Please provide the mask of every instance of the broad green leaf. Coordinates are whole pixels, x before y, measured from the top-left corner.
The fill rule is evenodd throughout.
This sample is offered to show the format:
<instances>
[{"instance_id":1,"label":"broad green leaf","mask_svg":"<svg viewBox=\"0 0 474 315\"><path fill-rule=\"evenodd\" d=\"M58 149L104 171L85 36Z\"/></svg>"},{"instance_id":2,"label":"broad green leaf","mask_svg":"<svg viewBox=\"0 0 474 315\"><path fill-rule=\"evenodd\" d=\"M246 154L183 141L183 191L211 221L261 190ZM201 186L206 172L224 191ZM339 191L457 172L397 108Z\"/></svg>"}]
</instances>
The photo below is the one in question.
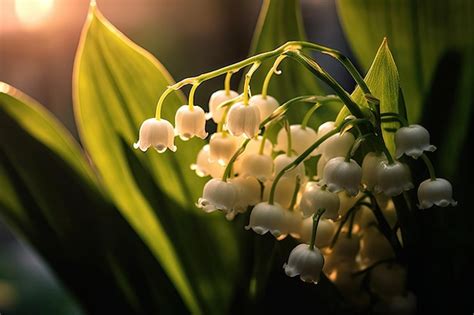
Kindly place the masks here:
<instances>
[{"instance_id":1,"label":"broad green leaf","mask_svg":"<svg viewBox=\"0 0 474 315\"><path fill-rule=\"evenodd\" d=\"M253 38L250 53L252 55L266 51L272 50L288 41L295 40L307 40L302 23L300 1L298 0L264 0L262 6ZM297 96L304 95L325 94L321 85L314 76L301 65L295 61L288 58L281 63L279 68L282 72L281 75L274 75L269 86L268 94L274 96L281 103ZM251 82L251 89L254 95L260 93L265 76L273 64L274 60L270 60L263 63L258 70L253 76ZM295 122L301 122L304 114L311 104L298 104L295 110L289 112L290 119ZM328 116L334 116L338 108L330 108ZM321 122L317 120L318 125Z\"/></svg>"},{"instance_id":2,"label":"broad green leaf","mask_svg":"<svg viewBox=\"0 0 474 315\"><path fill-rule=\"evenodd\" d=\"M62 281L76 296L89 314L119 313L142 314L156 313L160 310L171 312L185 312L186 307L172 283L148 248L101 191L80 147L66 130L43 108L33 100L6 84L0 82L0 215L8 224L37 250L53 269Z\"/></svg>"},{"instance_id":3,"label":"broad green leaf","mask_svg":"<svg viewBox=\"0 0 474 315\"><path fill-rule=\"evenodd\" d=\"M172 81L170 75L155 58L125 37L102 16L96 7L92 6L82 36L75 63L74 82L75 112L81 138L96 167L107 190L123 215L151 250L171 279L193 313L224 313L232 294L232 288L237 272L238 247L233 228L218 214L210 216L195 208L194 204L202 192L203 180L197 177L189 168L203 142L195 139L188 142L177 141L178 151L159 154L151 150L145 153L133 149L132 144L137 141L139 127L144 120L154 116L155 105L160 95ZM186 102L181 93L174 93L166 99L162 114L164 118L172 121L177 108Z\"/></svg>"},{"instance_id":4,"label":"broad green leaf","mask_svg":"<svg viewBox=\"0 0 474 315\"><path fill-rule=\"evenodd\" d=\"M433 132L432 139L439 146L438 165L445 176L452 176L458 164L461 150L467 139L467 134L474 104L474 95L471 88L474 83L474 63L472 59L474 55L474 23L472 17L474 10L474 2L462 0L443 1L439 0L399 0L395 1L371 0L339 0L337 4L339 16L350 44L359 62L367 69L371 63L373 52L383 38L387 37L400 73L400 80L406 101L409 122L420 122ZM442 123L444 132L437 134L433 129L438 128Z\"/></svg>"},{"instance_id":5,"label":"broad green leaf","mask_svg":"<svg viewBox=\"0 0 474 315\"><path fill-rule=\"evenodd\" d=\"M389 48L387 40L384 39L376 54L374 59L364 79L368 86L372 95L376 97L380 102L380 108L381 112L395 112L405 117L405 109L403 95L400 86L400 82L397 68ZM367 101L362 90L358 86L351 95L355 102L364 106L368 106ZM394 138L394 133L383 130L383 135L387 146L393 155L395 151ZM348 110L344 109L338 116L338 120L340 120L349 114ZM383 128L391 128L400 126L395 123L383 124Z\"/></svg>"}]
</instances>

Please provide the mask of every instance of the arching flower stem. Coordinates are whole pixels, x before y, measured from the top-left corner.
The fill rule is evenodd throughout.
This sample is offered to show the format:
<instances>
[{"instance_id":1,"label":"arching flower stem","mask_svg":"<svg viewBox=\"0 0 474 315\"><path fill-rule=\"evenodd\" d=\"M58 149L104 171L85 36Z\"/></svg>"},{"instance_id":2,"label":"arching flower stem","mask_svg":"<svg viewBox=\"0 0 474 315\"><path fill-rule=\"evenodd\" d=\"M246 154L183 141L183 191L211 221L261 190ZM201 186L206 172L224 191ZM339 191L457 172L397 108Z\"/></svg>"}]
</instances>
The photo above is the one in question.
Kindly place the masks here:
<instances>
[{"instance_id":1,"label":"arching flower stem","mask_svg":"<svg viewBox=\"0 0 474 315\"><path fill-rule=\"evenodd\" d=\"M314 249L317 231L317 228L321 217L325 210L324 208L319 208L315 214L313 216L313 225L312 230L311 241L309 246L310 250L313 250Z\"/></svg>"}]
</instances>

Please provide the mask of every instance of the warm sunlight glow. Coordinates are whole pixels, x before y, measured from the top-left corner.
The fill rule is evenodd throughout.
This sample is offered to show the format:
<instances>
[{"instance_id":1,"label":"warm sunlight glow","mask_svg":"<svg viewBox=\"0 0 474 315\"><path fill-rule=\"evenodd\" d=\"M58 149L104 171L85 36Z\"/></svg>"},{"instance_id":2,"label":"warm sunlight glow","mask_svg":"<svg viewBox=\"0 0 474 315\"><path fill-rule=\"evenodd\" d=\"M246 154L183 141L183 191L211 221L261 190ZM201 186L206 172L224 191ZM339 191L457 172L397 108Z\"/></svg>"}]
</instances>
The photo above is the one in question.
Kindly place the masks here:
<instances>
[{"instance_id":1,"label":"warm sunlight glow","mask_svg":"<svg viewBox=\"0 0 474 315\"><path fill-rule=\"evenodd\" d=\"M48 17L52 10L54 4L54 0L15 0L15 9L16 15L18 19L23 25L28 26L35 26L43 22Z\"/></svg>"}]
</instances>

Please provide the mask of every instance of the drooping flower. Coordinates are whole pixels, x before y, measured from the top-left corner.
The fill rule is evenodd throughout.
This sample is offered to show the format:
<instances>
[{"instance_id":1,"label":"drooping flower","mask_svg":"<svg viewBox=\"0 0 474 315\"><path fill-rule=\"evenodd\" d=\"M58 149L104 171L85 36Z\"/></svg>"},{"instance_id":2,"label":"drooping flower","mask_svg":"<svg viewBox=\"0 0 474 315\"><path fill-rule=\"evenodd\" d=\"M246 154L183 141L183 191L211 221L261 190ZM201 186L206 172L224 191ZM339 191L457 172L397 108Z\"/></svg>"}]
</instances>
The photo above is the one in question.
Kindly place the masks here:
<instances>
[{"instance_id":1,"label":"drooping flower","mask_svg":"<svg viewBox=\"0 0 474 315\"><path fill-rule=\"evenodd\" d=\"M334 129L335 125L335 122L333 121L327 121L319 126L317 133L317 137L316 140L318 140L325 135L330 131ZM313 151L313 155L318 155L323 154L325 142L323 142Z\"/></svg>"},{"instance_id":2,"label":"drooping flower","mask_svg":"<svg viewBox=\"0 0 474 315\"><path fill-rule=\"evenodd\" d=\"M401 295L405 292L406 288L406 273L405 269L401 266L397 264L393 263L384 263L376 266L371 270L370 277L369 285L372 291L379 296L387 299L393 296Z\"/></svg>"},{"instance_id":3,"label":"drooping flower","mask_svg":"<svg viewBox=\"0 0 474 315\"><path fill-rule=\"evenodd\" d=\"M325 209L325 212L323 213L321 218L331 219L333 220L339 218L339 213L340 201L338 195L327 190L319 188L314 185L310 185L305 191L302 195L299 206L301 210L304 217L308 217L313 215L317 210L321 208Z\"/></svg>"},{"instance_id":4,"label":"drooping flower","mask_svg":"<svg viewBox=\"0 0 474 315\"><path fill-rule=\"evenodd\" d=\"M204 187L203 191L203 195L198 201L196 205L197 207L202 209L206 212L212 212L217 210L221 210L227 213L228 212L232 211L237 201L238 196L238 192L237 188L233 183L214 178L207 182Z\"/></svg>"},{"instance_id":5,"label":"drooping flower","mask_svg":"<svg viewBox=\"0 0 474 315\"><path fill-rule=\"evenodd\" d=\"M236 201L233 207L233 211L228 212L225 217L229 220L232 220L236 214L246 212L249 206L252 206L256 204L260 201L260 185L255 178L245 178L238 176L240 177L233 178L231 181L237 189L237 196Z\"/></svg>"},{"instance_id":6,"label":"drooping flower","mask_svg":"<svg viewBox=\"0 0 474 315\"><path fill-rule=\"evenodd\" d=\"M342 133L344 134L338 133L333 135L323 142L324 144L322 153L326 158L330 159L334 157L345 157L353 144L355 140L354 136L349 132Z\"/></svg>"},{"instance_id":7,"label":"drooping flower","mask_svg":"<svg viewBox=\"0 0 474 315\"><path fill-rule=\"evenodd\" d=\"M163 153L168 149L174 152L176 151L176 147L174 144L174 137L175 135L173 127L169 121L162 119L151 118L144 121L141 126L139 132L139 138L138 142L134 144L134 148L145 152L149 147L155 148L159 153Z\"/></svg>"},{"instance_id":8,"label":"drooping flower","mask_svg":"<svg viewBox=\"0 0 474 315\"><path fill-rule=\"evenodd\" d=\"M269 156L261 154L255 153L253 154L248 154L243 157L240 166L240 175L244 177L248 177L250 176L255 178L263 182L272 177L273 171L273 159Z\"/></svg>"},{"instance_id":9,"label":"drooping flower","mask_svg":"<svg viewBox=\"0 0 474 315\"><path fill-rule=\"evenodd\" d=\"M391 164L387 161L383 161L378 164L376 175L377 173L376 180L377 182L373 190L377 193L382 193L387 196L391 197L399 195L403 192L411 189L414 187L412 183L410 178L410 174L408 166L397 161Z\"/></svg>"},{"instance_id":10,"label":"drooping flower","mask_svg":"<svg viewBox=\"0 0 474 315\"><path fill-rule=\"evenodd\" d=\"M303 128L300 124L296 125L291 125L290 128L292 151L298 155L302 153L312 145L316 141L317 135L315 131L312 128L308 127ZM288 148L288 136L285 128L281 128L277 136L277 143L275 147L275 151L282 151L287 152Z\"/></svg>"},{"instance_id":11,"label":"drooping flower","mask_svg":"<svg viewBox=\"0 0 474 315\"><path fill-rule=\"evenodd\" d=\"M362 178L361 180L362 184L366 186L367 190L372 191L377 183L377 171L378 167L381 162L386 161L386 158L382 154L378 154L374 152L369 152L364 158L362 164Z\"/></svg>"},{"instance_id":12,"label":"drooping flower","mask_svg":"<svg viewBox=\"0 0 474 315\"><path fill-rule=\"evenodd\" d=\"M278 204L285 208L289 208L292 200L293 194L297 180L296 177L282 177L278 182L275 189L274 200ZM265 184L264 196L264 200L268 200L272 185L274 181L266 181Z\"/></svg>"},{"instance_id":13,"label":"drooping flower","mask_svg":"<svg viewBox=\"0 0 474 315\"><path fill-rule=\"evenodd\" d=\"M191 165L191 169L195 171L198 176L203 177L210 175L215 178L221 178L225 170L225 166L220 164L215 161L211 162L209 159L210 153L210 147L207 143L199 152L197 156L196 163Z\"/></svg>"},{"instance_id":14,"label":"drooping flower","mask_svg":"<svg viewBox=\"0 0 474 315\"><path fill-rule=\"evenodd\" d=\"M259 137L253 138L251 139L248 144L242 156L249 154L259 153L261 144L262 140L263 142L263 137L261 136L257 136ZM272 142L268 139L265 139L263 151L262 153L269 156L272 154L273 150L273 146Z\"/></svg>"},{"instance_id":15,"label":"drooping flower","mask_svg":"<svg viewBox=\"0 0 474 315\"><path fill-rule=\"evenodd\" d=\"M260 117L259 122L263 121L269 116L278 108L279 104L277 100L273 97L268 95L264 96L259 94L260 95L255 95L250 98L249 100L249 104L253 104L254 105L258 108L260 114L259 117Z\"/></svg>"},{"instance_id":16,"label":"drooping flower","mask_svg":"<svg viewBox=\"0 0 474 315\"><path fill-rule=\"evenodd\" d=\"M267 202L261 202L256 205L251 212L249 224L244 228L251 229L258 234L262 235L270 232L273 236L277 237L281 237L285 233L284 228L284 223L285 209L278 204L277 203L271 204Z\"/></svg>"},{"instance_id":17,"label":"drooping flower","mask_svg":"<svg viewBox=\"0 0 474 315\"><path fill-rule=\"evenodd\" d=\"M434 180L428 179L422 182L418 188L417 194L419 201L418 207L421 209L431 208L434 205L442 207L452 206L456 206L457 202L452 198L452 186L448 180L441 178L437 178Z\"/></svg>"},{"instance_id":18,"label":"drooping flower","mask_svg":"<svg viewBox=\"0 0 474 315\"><path fill-rule=\"evenodd\" d=\"M416 159L422 155L424 151L432 152L436 150L435 146L430 144L430 136L428 131L424 127L414 124L407 127L403 127L397 130L395 134L396 156L398 159L404 154L412 157Z\"/></svg>"},{"instance_id":19,"label":"drooping flower","mask_svg":"<svg viewBox=\"0 0 474 315\"><path fill-rule=\"evenodd\" d=\"M288 261L283 267L287 276L294 277L299 275L301 280L305 282L311 282L317 284L320 278L320 276L324 263L324 258L320 251L317 247L310 248L307 244L299 244L292 250L289 256Z\"/></svg>"},{"instance_id":20,"label":"drooping flower","mask_svg":"<svg viewBox=\"0 0 474 315\"><path fill-rule=\"evenodd\" d=\"M259 129L260 115L258 107L256 105L250 104L247 105L242 102L238 102L231 107L227 115L227 127L230 133L235 136L245 135L248 138L252 138L257 135Z\"/></svg>"},{"instance_id":21,"label":"drooping flower","mask_svg":"<svg viewBox=\"0 0 474 315\"><path fill-rule=\"evenodd\" d=\"M228 91L228 92L224 90L220 90L215 92L211 95L211 96L209 100L209 114L207 118L211 118L213 119L215 123L220 123L222 119L226 109L225 108L221 108L218 106L225 102L237 97L239 94L236 92L232 90Z\"/></svg>"},{"instance_id":22,"label":"drooping flower","mask_svg":"<svg viewBox=\"0 0 474 315\"><path fill-rule=\"evenodd\" d=\"M237 150L242 139L227 134L222 132L212 134L209 144L210 145L209 158L210 162L216 161L222 165L226 165L229 160L230 160Z\"/></svg>"},{"instance_id":23,"label":"drooping flower","mask_svg":"<svg viewBox=\"0 0 474 315\"><path fill-rule=\"evenodd\" d=\"M362 170L360 166L352 159L348 162L346 162L344 157L336 157L329 160L324 168L323 177L320 183L327 186L327 190L331 192L338 192L344 190L351 196L355 196L359 191L360 184L362 175Z\"/></svg>"},{"instance_id":24,"label":"drooping flower","mask_svg":"<svg viewBox=\"0 0 474 315\"><path fill-rule=\"evenodd\" d=\"M297 157L291 157L285 154L279 154L274 160L274 172L275 176L284 168L288 165L292 163L296 158ZM300 177L300 179L304 177L305 173L305 171L304 164L300 163L300 164L290 171L284 173L283 177L293 178Z\"/></svg>"},{"instance_id":25,"label":"drooping flower","mask_svg":"<svg viewBox=\"0 0 474 315\"><path fill-rule=\"evenodd\" d=\"M177 111L175 117L175 130L181 139L185 141L195 136L204 139L206 138L208 134L205 130L206 119L204 110L200 106L195 106L191 109L188 105L182 105Z\"/></svg>"}]
</instances>

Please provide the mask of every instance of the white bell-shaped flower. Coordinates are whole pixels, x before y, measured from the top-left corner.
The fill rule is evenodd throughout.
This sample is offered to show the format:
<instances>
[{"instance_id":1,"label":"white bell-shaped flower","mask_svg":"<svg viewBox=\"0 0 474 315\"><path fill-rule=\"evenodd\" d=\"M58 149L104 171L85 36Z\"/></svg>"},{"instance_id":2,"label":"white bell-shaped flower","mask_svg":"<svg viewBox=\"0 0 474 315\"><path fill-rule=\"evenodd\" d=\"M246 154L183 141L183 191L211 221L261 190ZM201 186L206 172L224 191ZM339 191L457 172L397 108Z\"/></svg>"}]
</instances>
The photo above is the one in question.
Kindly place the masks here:
<instances>
[{"instance_id":1,"label":"white bell-shaped flower","mask_svg":"<svg viewBox=\"0 0 474 315\"><path fill-rule=\"evenodd\" d=\"M144 152L151 146L155 148L159 153L162 153L168 149L175 152L177 148L174 144L174 136L175 136L173 127L169 121L162 119L151 118L144 121L141 126L139 132L139 138L138 142L134 144L134 148L139 149Z\"/></svg>"},{"instance_id":2,"label":"white bell-shaped flower","mask_svg":"<svg viewBox=\"0 0 474 315\"><path fill-rule=\"evenodd\" d=\"M288 234L290 234L293 238L298 239L300 238L301 228L303 221L303 219L300 212L298 211L290 211L285 209L285 215L283 225L284 226L283 231L284 231Z\"/></svg>"},{"instance_id":3,"label":"white bell-shaped flower","mask_svg":"<svg viewBox=\"0 0 474 315\"><path fill-rule=\"evenodd\" d=\"M339 236L330 254L331 262L332 263L336 264L343 261L354 261L360 249L360 235L352 233L350 237L347 232L339 233Z\"/></svg>"},{"instance_id":4,"label":"white bell-shaped flower","mask_svg":"<svg viewBox=\"0 0 474 315\"><path fill-rule=\"evenodd\" d=\"M356 195L355 196L351 196L347 195L347 193L343 191L342 191L338 193L338 194L340 202L339 215L343 216L347 214L348 210L350 210L360 198L362 196L362 192L360 192Z\"/></svg>"},{"instance_id":5,"label":"white bell-shaped flower","mask_svg":"<svg viewBox=\"0 0 474 315\"><path fill-rule=\"evenodd\" d=\"M355 196L359 191L360 184L362 175L362 170L360 166L352 159L348 162L346 162L344 157L336 157L329 160L326 165L324 169L323 176L322 180L320 181L321 185L327 185L327 189L331 192L338 192L344 190L351 196Z\"/></svg>"},{"instance_id":6,"label":"white bell-shaped flower","mask_svg":"<svg viewBox=\"0 0 474 315\"><path fill-rule=\"evenodd\" d=\"M203 177L210 175L215 178L221 178L225 170L225 166L222 165L216 162L218 161L211 162L209 161L210 153L210 147L207 143L199 152L197 156L196 163L191 165L191 169L195 171L198 176Z\"/></svg>"},{"instance_id":7,"label":"white bell-shaped flower","mask_svg":"<svg viewBox=\"0 0 474 315\"><path fill-rule=\"evenodd\" d=\"M412 183L410 178L410 174L408 166L397 161L391 164L385 160L378 164L376 175L377 173L376 180L377 182L373 190L377 193L382 193L386 195L391 197L399 195L405 191L412 189L414 187Z\"/></svg>"},{"instance_id":8,"label":"white bell-shaped flower","mask_svg":"<svg viewBox=\"0 0 474 315\"><path fill-rule=\"evenodd\" d=\"M256 105L250 104L246 105L242 102L238 102L231 107L227 115L227 127L230 133L235 136L245 135L248 138L252 138L257 135L259 129L260 117L259 109Z\"/></svg>"},{"instance_id":9,"label":"white bell-shaped flower","mask_svg":"<svg viewBox=\"0 0 474 315\"><path fill-rule=\"evenodd\" d=\"M317 133L317 136L316 140L318 140L329 132L335 128L335 122L333 121L327 121L319 126ZM313 151L313 155L318 155L323 154L325 142L323 142Z\"/></svg>"},{"instance_id":10,"label":"white bell-shaped flower","mask_svg":"<svg viewBox=\"0 0 474 315\"><path fill-rule=\"evenodd\" d=\"M292 151L298 155L302 154L305 150L309 148L316 140L317 134L312 128L308 127L302 128L302 126L298 124L299 125L291 125L290 130L292 145ZM282 151L286 152L288 148L288 138L287 133L285 128L281 128L277 136L277 143L275 147L275 151Z\"/></svg>"},{"instance_id":11,"label":"white bell-shaped flower","mask_svg":"<svg viewBox=\"0 0 474 315\"><path fill-rule=\"evenodd\" d=\"M335 134L330 137L324 142L323 155L330 159L334 157L342 157L346 156L352 145L354 144L355 140L354 136L349 132L342 133L344 134L339 133Z\"/></svg>"},{"instance_id":12,"label":"white bell-shaped flower","mask_svg":"<svg viewBox=\"0 0 474 315\"><path fill-rule=\"evenodd\" d=\"M456 206L457 202L452 198L452 186L448 180L441 178L437 178L434 180L428 179L422 182L418 188L417 194L419 201L418 208L423 209L429 208L435 205L441 207Z\"/></svg>"},{"instance_id":13,"label":"white bell-shaped flower","mask_svg":"<svg viewBox=\"0 0 474 315\"><path fill-rule=\"evenodd\" d=\"M270 204L267 202L261 202L256 205L253 209L250 216L249 224L244 228L251 229L258 234L262 235L269 232L277 238L285 234L284 222L286 210L276 203Z\"/></svg>"},{"instance_id":14,"label":"white bell-shaped flower","mask_svg":"<svg viewBox=\"0 0 474 315\"><path fill-rule=\"evenodd\" d=\"M321 208L325 209L325 212L321 215L322 218L335 220L339 217L339 213L340 201L338 195L327 190L316 187L311 186L312 188L306 190L302 195L299 206L301 210L304 217L308 217L313 215L317 211Z\"/></svg>"},{"instance_id":15,"label":"white bell-shaped flower","mask_svg":"<svg viewBox=\"0 0 474 315\"><path fill-rule=\"evenodd\" d=\"M404 154L411 157L416 159L422 155L424 151L432 152L436 150L435 146L430 144L430 136L428 131L423 127L419 125L414 124L407 127L403 127L397 130L395 134L396 156L398 159Z\"/></svg>"},{"instance_id":16,"label":"white bell-shaped flower","mask_svg":"<svg viewBox=\"0 0 474 315\"><path fill-rule=\"evenodd\" d=\"M315 245L319 248L323 248L329 246L336 231L336 224L332 220L322 219L319 222L316 234ZM314 218L310 217L303 220L301 225L300 236L302 241L309 244L311 240L313 225L313 219Z\"/></svg>"},{"instance_id":17,"label":"white bell-shaped flower","mask_svg":"<svg viewBox=\"0 0 474 315\"><path fill-rule=\"evenodd\" d=\"M257 136L259 137L252 138L247 145L245 151L242 155L258 153L260 152L260 147L263 140L263 136ZM265 139L263 151L262 153L265 155L271 155L273 151L273 146L272 142L268 139Z\"/></svg>"},{"instance_id":18,"label":"white bell-shaped flower","mask_svg":"<svg viewBox=\"0 0 474 315\"><path fill-rule=\"evenodd\" d=\"M260 118L259 122L263 121L269 116L278 108L279 104L277 100L273 97L268 95L264 97L265 96L258 94L260 95L255 95L250 98L249 100L249 104L253 104L254 105L258 108L260 114Z\"/></svg>"},{"instance_id":19,"label":"white bell-shaped flower","mask_svg":"<svg viewBox=\"0 0 474 315\"><path fill-rule=\"evenodd\" d=\"M382 154L378 154L374 152L369 152L364 158L362 164L362 177L361 181L363 185L365 185L368 190L372 191L377 182L377 170L379 165L382 161L386 161L386 158Z\"/></svg>"},{"instance_id":20,"label":"white bell-shaped flower","mask_svg":"<svg viewBox=\"0 0 474 315\"><path fill-rule=\"evenodd\" d=\"M288 165L292 163L296 158L296 155L295 157L291 157L285 154L282 154L277 156L274 160L274 172L275 176L284 168ZM282 177L295 178L299 176L301 180L305 174L305 170L304 165L305 164L301 163L300 164L290 171L286 172Z\"/></svg>"},{"instance_id":21,"label":"white bell-shaped flower","mask_svg":"<svg viewBox=\"0 0 474 315\"><path fill-rule=\"evenodd\" d=\"M238 190L236 186L232 183L223 181L220 179L212 179L206 183L203 190L203 196L199 199L197 203L197 207L202 209L206 212L212 212L217 210L221 210L225 212L229 212L232 211L237 201L238 195Z\"/></svg>"},{"instance_id":22,"label":"white bell-shaped flower","mask_svg":"<svg viewBox=\"0 0 474 315\"><path fill-rule=\"evenodd\" d=\"M288 259L288 263L284 264L283 268L284 268L286 274L291 277L294 277L299 275L301 280L305 282L311 282L317 284L320 278L320 276L324 263L324 258L320 251L317 247L310 248L307 244L298 244L291 252Z\"/></svg>"},{"instance_id":23,"label":"white bell-shaped flower","mask_svg":"<svg viewBox=\"0 0 474 315\"><path fill-rule=\"evenodd\" d=\"M261 154L255 153L253 154L246 154L242 159L240 167L240 175L244 177L248 177L250 176L254 177L263 182L271 178L273 173L273 159L269 156Z\"/></svg>"},{"instance_id":24,"label":"white bell-shaped flower","mask_svg":"<svg viewBox=\"0 0 474 315\"><path fill-rule=\"evenodd\" d=\"M241 139L225 133L220 132L218 133L214 133L211 137L209 144L210 146L209 159L211 162L216 161L222 165L226 165L228 162L237 151L241 141Z\"/></svg>"},{"instance_id":25,"label":"white bell-shaped flower","mask_svg":"<svg viewBox=\"0 0 474 315\"><path fill-rule=\"evenodd\" d=\"M208 134L205 130L206 119L204 110L200 106L195 106L191 109L188 105L182 105L177 111L175 117L175 131L178 136L184 141L188 140L193 137L196 136L202 139L206 138Z\"/></svg>"},{"instance_id":26,"label":"white bell-shaped flower","mask_svg":"<svg viewBox=\"0 0 474 315\"><path fill-rule=\"evenodd\" d=\"M237 198L232 211L228 212L226 216L227 220L232 220L236 214L246 212L249 206L252 206L260 202L260 185L255 178L250 178L236 177L231 180L231 183L234 184L237 189Z\"/></svg>"},{"instance_id":27,"label":"white bell-shaped flower","mask_svg":"<svg viewBox=\"0 0 474 315\"><path fill-rule=\"evenodd\" d=\"M218 90L212 94L209 100L209 114L207 118L211 118L213 119L215 123L220 123L222 119L226 109L225 108L221 108L218 106L225 102L237 97L239 94L231 89L228 93L224 90Z\"/></svg>"}]
</instances>

